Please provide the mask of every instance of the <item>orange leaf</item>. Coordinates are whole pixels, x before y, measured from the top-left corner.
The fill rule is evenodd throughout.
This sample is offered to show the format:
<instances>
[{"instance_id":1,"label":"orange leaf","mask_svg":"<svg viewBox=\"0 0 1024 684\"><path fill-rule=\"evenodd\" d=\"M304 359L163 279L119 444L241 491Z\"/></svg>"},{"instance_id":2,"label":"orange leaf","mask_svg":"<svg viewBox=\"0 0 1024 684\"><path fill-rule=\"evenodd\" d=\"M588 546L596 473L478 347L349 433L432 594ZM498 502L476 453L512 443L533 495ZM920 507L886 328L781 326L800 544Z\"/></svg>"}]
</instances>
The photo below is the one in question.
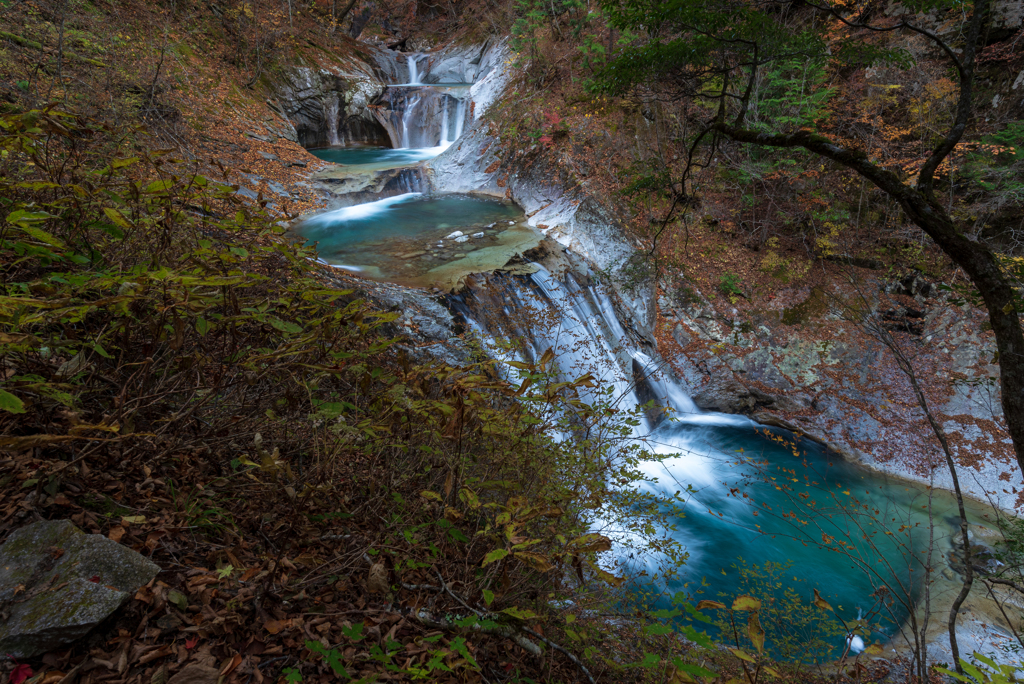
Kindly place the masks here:
<instances>
[{"instance_id":1,"label":"orange leaf","mask_svg":"<svg viewBox=\"0 0 1024 684\"><path fill-rule=\"evenodd\" d=\"M285 629L291 627L293 621L289 620L271 620L264 623L264 628L271 634L276 634Z\"/></svg>"},{"instance_id":2,"label":"orange leaf","mask_svg":"<svg viewBox=\"0 0 1024 684\"><path fill-rule=\"evenodd\" d=\"M122 539L126 531L124 527L118 525L110 529L108 536L112 541L118 542Z\"/></svg>"},{"instance_id":3,"label":"orange leaf","mask_svg":"<svg viewBox=\"0 0 1024 684\"><path fill-rule=\"evenodd\" d=\"M242 657L240 654L236 653L231 659L222 669L220 673L221 676L225 676L228 675L235 670L242 661Z\"/></svg>"}]
</instances>

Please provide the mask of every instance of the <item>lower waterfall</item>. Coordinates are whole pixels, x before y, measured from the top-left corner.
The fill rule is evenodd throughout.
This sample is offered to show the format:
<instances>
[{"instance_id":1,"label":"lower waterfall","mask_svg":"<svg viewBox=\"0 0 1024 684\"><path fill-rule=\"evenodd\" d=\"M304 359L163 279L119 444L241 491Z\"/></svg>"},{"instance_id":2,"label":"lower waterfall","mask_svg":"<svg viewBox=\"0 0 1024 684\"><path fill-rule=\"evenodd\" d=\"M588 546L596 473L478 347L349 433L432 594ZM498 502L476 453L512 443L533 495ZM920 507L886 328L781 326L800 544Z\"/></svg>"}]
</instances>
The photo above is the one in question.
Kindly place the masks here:
<instances>
[{"instance_id":1,"label":"lower waterfall","mask_svg":"<svg viewBox=\"0 0 1024 684\"><path fill-rule=\"evenodd\" d=\"M781 576L778 597L790 590L811 606L816 590L847 620L874 610L887 628L873 639L885 641L896 633L922 587L924 555L931 533L941 554L952 548L954 528L946 519L955 515L955 502L945 493L932 492L930 504L937 522L932 530L927 512L928 492L856 467L818 444L737 416L700 411L657 353L619 321L612 298L603 286L587 284L571 271L556 276L538 264L530 276L492 275L471 280L467 293L452 298L452 308L494 354L511 384L519 384L512 361L538 362L550 348L559 380L570 381L588 372L598 380L584 400L604 402L622 415L636 414L633 441L651 456L639 466L646 479L635 487L655 498L683 501L671 528L658 532L685 545L689 559L682 568L665 568L666 559L657 552L640 553L631 548L614 521L595 513L591 528L623 543L624 550L609 561L608 571L650 579L651 608L668 608L679 591L693 599L723 600L753 589L744 584L753 576L770 571ZM835 639L836 656L844 643Z\"/></svg>"}]
</instances>

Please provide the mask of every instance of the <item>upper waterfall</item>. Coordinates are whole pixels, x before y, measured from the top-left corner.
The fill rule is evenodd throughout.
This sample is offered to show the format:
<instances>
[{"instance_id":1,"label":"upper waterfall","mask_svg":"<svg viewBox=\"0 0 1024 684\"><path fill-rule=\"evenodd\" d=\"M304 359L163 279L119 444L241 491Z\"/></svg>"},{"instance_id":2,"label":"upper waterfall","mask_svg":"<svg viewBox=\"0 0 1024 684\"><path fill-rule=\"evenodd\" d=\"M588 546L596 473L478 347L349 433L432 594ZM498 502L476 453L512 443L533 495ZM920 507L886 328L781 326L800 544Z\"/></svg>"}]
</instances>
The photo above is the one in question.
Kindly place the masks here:
<instances>
[{"instance_id":1,"label":"upper waterfall","mask_svg":"<svg viewBox=\"0 0 1024 684\"><path fill-rule=\"evenodd\" d=\"M408 83L411 85L417 85L421 84L420 76L418 72L417 61L417 55L408 55L407 60L409 71L409 79Z\"/></svg>"}]
</instances>

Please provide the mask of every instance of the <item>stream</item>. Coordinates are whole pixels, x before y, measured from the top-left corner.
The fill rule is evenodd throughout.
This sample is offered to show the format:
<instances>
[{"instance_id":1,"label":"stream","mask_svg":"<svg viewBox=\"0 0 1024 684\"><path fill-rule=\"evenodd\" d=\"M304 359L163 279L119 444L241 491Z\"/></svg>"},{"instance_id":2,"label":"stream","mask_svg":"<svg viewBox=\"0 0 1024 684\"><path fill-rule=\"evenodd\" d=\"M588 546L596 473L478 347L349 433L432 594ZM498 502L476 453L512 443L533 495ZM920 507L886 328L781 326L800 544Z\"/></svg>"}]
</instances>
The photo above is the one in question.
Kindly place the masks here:
<instances>
[{"instance_id":1,"label":"stream","mask_svg":"<svg viewBox=\"0 0 1024 684\"><path fill-rule=\"evenodd\" d=\"M569 380L593 372L603 389L612 387L615 406L625 412L653 402L668 409L666 416L648 409L632 438L665 459L647 462L641 490L661 496L679 493L686 506L664 533L685 544L689 559L676 575L664 579L660 554L623 553L605 561L617 573L646 571L652 583L647 601L651 607L670 607L672 596L681 592L692 600L725 600L754 589L782 598L788 590L810 607L816 590L847 621L887 604L873 620L883 626L864 641L887 641L908 616L905 598L916 599L923 587L925 555L932 543L933 567L943 568L956 530L956 505L950 495L882 475L847 462L815 442L737 416L700 412L654 352L621 322L612 298L591 274L531 264L533 274L473 276L500 268L512 257L536 246L543 237L528 225L521 209L507 202L468 195L433 195L409 192L354 206L334 208L304 220L294 230L302 239L317 243L322 261L372 279L450 290L455 283L467 285L459 294L449 296L450 308L486 343L502 337L518 342L515 358L536 361L548 347L555 351L559 373ZM394 148L347 147L310 150L320 158L356 170L394 169L432 158L454 144L472 119L468 83L426 84L415 55L410 57L409 82L388 88L385 120ZM770 586L750 585L751 568L763 569L773 563ZM617 532L614 521L597 519L594 528L614 538ZM836 636L833 654L838 655L845 641Z\"/></svg>"}]
</instances>

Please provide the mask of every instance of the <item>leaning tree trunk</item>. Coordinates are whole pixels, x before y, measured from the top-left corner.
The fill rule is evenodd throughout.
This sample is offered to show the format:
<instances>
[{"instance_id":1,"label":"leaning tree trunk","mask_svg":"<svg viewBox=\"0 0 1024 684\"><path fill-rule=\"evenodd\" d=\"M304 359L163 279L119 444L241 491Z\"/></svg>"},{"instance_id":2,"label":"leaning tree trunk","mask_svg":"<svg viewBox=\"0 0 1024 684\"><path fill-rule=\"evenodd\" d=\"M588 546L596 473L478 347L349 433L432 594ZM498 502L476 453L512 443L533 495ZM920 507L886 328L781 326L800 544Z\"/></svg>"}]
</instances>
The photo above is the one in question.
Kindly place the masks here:
<instances>
[{"instance_id":1,"label":"leaning tree trunk","mask_svg":"<svg viewBox=\"0 0 1024 684\"><path fill-rule=\"evenodd\" d=\"M967 238L940 204L921 190L906 184L894 173L872 163L864 152L845 147L827 138L806 130L790 134L770 134L731 125L720 119L711 126L712 130L738 142L781 148L800 147L847 167L870 181L899 203L909 218L927 234L953 262L962 268L979 292L986 307L995 337L999 358L1002 405L1007 428L1013 444L1018 465L1024 475L1024 335L1016 306L1017 298L1008 277L1001 268L994 252L984 244Z\"/></svg>"}]
</instances>

